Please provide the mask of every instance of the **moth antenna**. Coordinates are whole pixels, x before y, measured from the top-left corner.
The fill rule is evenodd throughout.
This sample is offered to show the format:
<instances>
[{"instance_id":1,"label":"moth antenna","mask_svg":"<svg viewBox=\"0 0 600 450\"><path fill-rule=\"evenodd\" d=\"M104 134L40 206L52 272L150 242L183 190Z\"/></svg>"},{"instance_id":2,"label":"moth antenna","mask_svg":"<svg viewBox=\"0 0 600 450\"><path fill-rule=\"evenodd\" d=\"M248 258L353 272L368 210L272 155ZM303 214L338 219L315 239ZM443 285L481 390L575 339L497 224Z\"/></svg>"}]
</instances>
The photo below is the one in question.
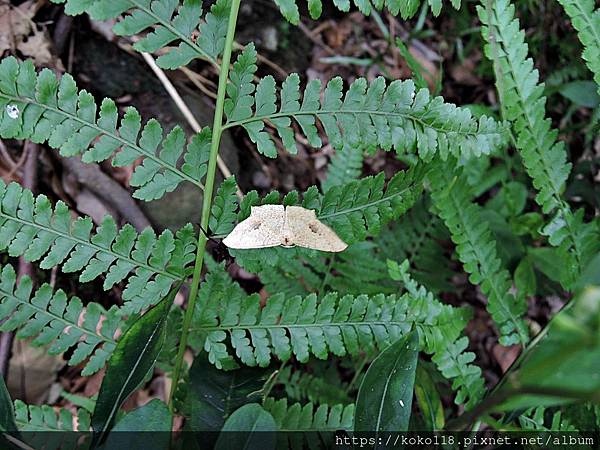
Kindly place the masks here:
<instances>
[{"instance_id":1,"label":"moth antenna","mask_svg":"<svg viewBox=\"0 0 600 450\"><path fill-rule=\"evenodd\" d=\"M219 242L210 235L207 230L204 229L200 223L197 222L193 223L198 226L200 230L205 236L209 241L212 241L218 244Z\"/></svg>"}]
</instances>

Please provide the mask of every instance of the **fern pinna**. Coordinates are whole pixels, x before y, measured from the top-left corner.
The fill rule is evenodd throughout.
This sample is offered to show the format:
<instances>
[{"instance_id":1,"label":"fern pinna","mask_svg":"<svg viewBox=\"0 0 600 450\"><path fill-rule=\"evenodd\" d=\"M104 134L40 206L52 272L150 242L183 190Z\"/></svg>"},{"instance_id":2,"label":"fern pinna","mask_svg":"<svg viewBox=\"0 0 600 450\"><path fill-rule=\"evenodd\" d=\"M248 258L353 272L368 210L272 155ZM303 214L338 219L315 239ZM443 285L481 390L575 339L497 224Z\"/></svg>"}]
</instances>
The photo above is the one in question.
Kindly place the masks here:
<instances>
[{"instance_id":1,"label":"fern pinna","mask_svg":"<svg viewBox=\"0 0 600 450\"><path fill-rule=\"evenodd\" d=\"M24 256L27 261L40 261L41 269L49 269L60 265L65 273L80 272L79 281L84 282L91 281L104 274L103 288L107 290L116 284L125 281L123 299L126 303L123 311L128 313L137 312L159 301L169 290L173 284L187 275L187 266L193 259L195 235L191 225L183 228L175 235L169 230L164 231L158 238L150 228L138 234L131 225L126 225L119 230L113 218L107 215L96 231L92 232L93 224L90 218L72 219L70 209L62 202L58 202L53 209L49 199L43 195L36 197L28 190L15 183L8 185L0 182L0 249L5 250L12 256Z\"/></svg>"},{"instance_id":2,"label":"fern pinna","mask_svg":"<svg viewBox=\"0 0 600 450\"><path fill-rule=\"evenodd\" d=\"M504 142L503 127L493 120L483 116L477 121L468 109L445 103L441 97L431 97L427 89L416 90L413 80L402 81L396 80L387 86L383 77L379 77L370 83L359 77L344 94L342 78L334 78L328 82L321 101L321 84L319 80L310 81L301 96L300 89L300 77L296 74L290 75L281 85L279 106L277 106L276 85L272 76L263 77L255 86L252 78L256 71L256 51L252 45L248 45L233 66L225 109L227 117L225 128L242 126L256 145L259 152L270 157L277 157L276 148L272 138L264 129L267 121L274 125L285 149L291 153L297 152L294 132L291 126L293 118L312 147L319 147L323 144L316 127L317 119L321 123L332 147L340 150L358 147L369 151L379 147L386 150L395 149L400 152L415 151L422 160L430 160L438 152L444 159L449 155L469 157L491 152Z\"/></svg>"},{"instance_id":3,"label":"fern pinna","mask_svg":"<svg viewBox=\"0 0 600 450\"><path fill-rule=\"evenodd\" d=\"M505 118L511 122L516 138L516 146L520 153L525 167L538 191L536 201L545 213L555 213L554 218L543 230L552 245L561 247L563 256L566 260L562 283L567 287L571 285L589 259L599 248L598 233L593 224L583 224L580 215L572 213L569 206L561 197L571 168L563 142L557 141L558 131L551 129L551 120L545 117L546 98L543 94L544 86L538 83L539 76L531 58L527 58L528 51L524 31L519 29L519 20L514 18L514 7L509 0L496 1L485 1L478 8L479 16L484 25L482 35L487 42L484 52L494 65L496 76L496 84Z\"/></svg>"},{"instance_id":4,"label":"fern pinna","mask_svg":"<svg viewBox=\"0 0 600 450\"><path fill-rule=\"evenodd\" d=\"M50 285L44 283L34 294L30 277L24 277L17 284L15 270L9 265L5 265L0 272L0 317L7 319L0 326L0 330L5 331L18 329L17 338L34 338L31 345L38 346L51 344L48 350L48 354L61 354L72 348L74 350L68 362L72 365L78 365L88 358L81 375L89 375L101 369L116 345L115 334L122 321L118 307L114 306L108 311L96 303L88 303L84 308L80 299L76 297L70 298L61 290L54 292Z\"/></svg>"},{"instance_id":5,"label":"fern pinna","mask_svg":"<svg viewBox=\"0 0 600 450\"><path fill-rule=\"evenodd\" d=\"M584 47L582 56L586 63L589 69L593 74L594 80L598 86L598 92L600 92L600 8L594 9L596 4L591 0L558 0L570 18L573 26L577 31L579 39Z\"/></svg>"},{"instance_id":6,"label":"fern pinna","mask_svg":"<svg viewBox=\"0 0 600 450\"><path fill-rule=\"evenodd\" d=\"M460 169L452 172L444 168L439 164L430 179L434 204L449 230L456 245L456 250L466 272L470 274L469 280L475 284L480 284L483 292L488 296L488 310L498 325L501 336L500 342L506 345L518 343L526 343L528 339L528 330L521 316L527 311L523 296L516 296L510 292L511 286L510 276L507 270L501 267L501 262L497 255L496 243L492 236L489 226L481 216L479 206L471 202L470 188Z\"/></svg>"},{"instance_id":7,"label":"fern pinna","mask_svg":"<svg viewBox=\"0 0 600 450\"><path fill-rule=\"evenodd\" d=\"M9 57L0 62L0 134L5 138L29 139L39 143L47 142L53 148L59 149L62 156L81 155L83 161L88 163L104 161L110 158L114 166L128 166L141 157L145 159L135 170L129 183L136 188L133 197L147 201L160 198L167 192L173 191L181 182L186 181L203 188L202 179L206 172L211 133L208 128L195 135L187 146L185 133L178 125L164 137L162 126L152 118L142 127L141 116L135 108L129 107L120 120L116 104L108 98L103 101L97 114L98 107L92 95L85 90L79 91L72 77L67 74L58 79L48 68L37 74L31 60L19 64L15 58ZM7 107L17 108L18 115L12 118ZM183 152L184 162L179 168L178 161Z\"/></svg>"},{"instance_id":8,"label":"fern pinna","mask_svg":"<svg viewBox=\"0 0 600 450\"><path fill-rule=\"evenodd\" d=\"M144 37L133 44L135 49L141 52L155 52L167 48L167 51L160 55L157 62L163 68L174 69L186 65L194 59L199 58L206 60L218 67L217 61L224 48L230 4L230 0L218 0L205 15L202 21L202 2L198 0L187 0L180 6L178 1L166 0L90 0L83 2L76 0L52 0L52 2L65 4L65 14L76 15L86 12L95 20L121 19L113 26L113 31L120 36L132 36L148 30Z\"/></svg>"}]
</instances>

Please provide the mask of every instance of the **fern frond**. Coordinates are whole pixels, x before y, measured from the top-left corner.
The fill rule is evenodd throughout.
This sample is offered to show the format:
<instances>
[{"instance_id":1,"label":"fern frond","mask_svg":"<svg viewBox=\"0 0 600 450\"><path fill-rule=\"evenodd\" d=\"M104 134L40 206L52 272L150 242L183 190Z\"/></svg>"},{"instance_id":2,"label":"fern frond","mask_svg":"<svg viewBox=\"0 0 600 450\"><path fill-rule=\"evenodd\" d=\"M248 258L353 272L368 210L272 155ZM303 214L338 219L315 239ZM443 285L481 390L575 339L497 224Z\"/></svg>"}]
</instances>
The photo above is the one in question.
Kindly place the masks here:
<instances>
[{"instance_id":1,"label":"fern frond","mask_svg":"<svg viewBox=\"0 0 600 450\"><path fill-rule=\"evenodd\" d=\"M450 279L456 274L451 269L451 261L441 243L449 239L449 234L442 221L429 211L430 203L427 197L423 197L404 215L399 219L398 223L384 231L375 241L381 253L379 257L384 261L388 259L401 260L408 259L412 267L411 273L418 282L433 291L445 290L449 291L453 289Z\"/></svg>"},{"instance_id":2,"label":"fern frond","mask_svg":"<svg viewBox=\"0 0 600 450\"><path fill-rule=\"evenodd\" d=\"M317 218L331 227L348 244L363 241L370 235L378 235L385 224L405 213L417 200L422 190L422 180L425 175L425 166L419 165L404 172L400 171L386 183L383 172L375 176L370 176L331 188L322 196L314 185L304 193L301 202L297 192L288 193L283 200L284 205L299 205L316 211ZM283 260L291 261L293 255L306 254L318 254L317 252L298 249L266 248L258 250L230 250L230 252L244 268L256 273L264 267L272 267L277 265ZM251 206L281 202L279 193L273 192L261 200L254 191L247 194L241 203L237 217L240 222L249 216ZM223 234L230 232L236 223L230 219L228 226L222 225ZM228 196L232 205L237 201L234 196ZM213 215L213 221L217 221L220 216ZM229 211L233 207L223 206Z\"/></svg>"},{"instance_id":3,"label":"fern frond","mask_svg":"<svg viewBox=\"0 0 600 450\"><path fill-rule=\"evenodd\" d=\"M326 178L321 185L324 192L333 186L344 184L350 180L357 179L361 176L364 157L364 152L359 148L348 148L342 152L335 152L330 161L327 168Z\"/></svg>"},{"instance_id":4,"label":"fern frond","mask_svg":"<svg viewBox=\"0 0 600 450\"><path fill-rule=\"evenodd\" d=\"M274 356L283 361L290 359L293 354L299 362L306 362L311 354L323 360L331 353L337 356L356 355L362 352L380 350L399 338L415 326L419 329L423 347L429 351L437 347L443 339L453 341L466 322L465 310L453 308L428 299L414 298L407 294L401 297L380 295L340 296L336 293L330 293L318 300L316 295L287 297L281 294L272 295L262 309L260 297L256 294L248 296L234 283L227 279L228 275L222 271L208 274L199 292L198 304L204 306L196 311L191 331L196 341L201 344L209 356L209 360L218 367L232 358L227 345L234 349L236 355L245 365L266 367Z\"/></svg>"},{"instance_id":5,"label":"fern frond","mask_svg":"<svg viewBox=\"0 0 600 450\"><path fill-rule=\"evenodd\" d=\"M144 157L143 162L134 171L129 183L136 188L133 197L147 201L157 199L174 190L183 180L203 188L202 179L206 172L211 136L210 129L206 128L194 136L184 152L186 137L182 128L176 126L165 137L158 121L151 119L142 127L141 116L135 108L129 107L119 121L118 108L113 100L103 99L98 116L94 97L85 90L79 91L72 76L65 74L58 80L52 71L44 68L38 75L31 61L20 63L13 57L7 57L0 64L0 137L26 139L39 143L48 142L51 148L59 149L62 156L81 155L84 162L99 162L112 158L113 166L127 166ZM14 119L7 111L7 105L18 108L18 116ZM183 152L184 163L179 167L178 161Z\"/></svg>"},{"instance_id":6,"label":"fern frond","mask_svg":"<svg viewBox=\"0 0 600 450\"><path fill-rule=\"evenodd\" d=\"M218 58L223 51L230 5L230 0L218 0L211 8L202 22L202 0L184 0L182 5L176 0L50 0L54 3L65 4L65 13L69 15L77 15L87 12L94 20L107 20L116 19L127 13L114 25L113 30L118 36L133 36L145 30L149 30L144 37L134 44L134 49L143 52L156 52L166 47L169 49L157 59L158 66L167 69L174 69L185 65L197 58L204 59L216 65Z\"/></svg>"},{"instance_id":7,"label":"fern frond","mask_svg":"<svg viewBox=\"0 0 600 450\"><path fill-rule=\"evenodd\" d=\"M482 34L487 43L485 47L486 55L494 65L497 75L496 85L506 118L512 122L517 136L517 145L528 173L531 177L534 185L539 192L535 199L546 214L560 206L561 201L560 197L572 165L568 162L563 142L557 142L557 131L552 129L550 119L545 118L545 105L546 99L543 95L543 85L538 83L539 76L531 58L527 58L528 48L524 38L525 34L519 27L519 20L514 18L514 6L507 0L501 0L478 6L479 17L483 24Z\"/></svg>"},{"instance_id":8,"label":"fern frond","mask_svg":"<svg viewBox=\"0 0 600 450\"><path fill-rule=\"evenodd\" d=\"M80 299L76 297L68 298L62 289L54 292L50 285L44 284L32 295L32 283L30 277L23 277L17 285L16 274L12 266L6 264L0 273L0 331L19 330L16 336L20 338L34 338L31 345L38 346L53 344L49 347L48 353L54 355L62 354L70 349L74 349L68 365L76 365L90 358L82 371L83 376L91 375L102 368L116 346L114 335L121 322L118 308L114 305L108 312L98 303L90 303L84 308Z\"/></svg>"},{"instance_id":9,"label":"fern frond","mask_svg":"<svg viewBox=\"0 0 600 450\"><path fill-rule=\"evenodd\" d=\"M265 400L263 405L264 409L271 413L278 427L278 431L287 432L310 431L317 431L321 432L343 430L350 431L353 426L355 404L344 405L338 404L333 406L323 405L318 406L315 411L315 407L311 402L304 405L297 403L288 406L287 398L277 400L269 397Z\"/></svg>"},{"instance_id":10,"label":"fern frond","mask_svg":"<svg viewBox=\"0 0 600 450\"><path fill-rule=\"evenodd\" d=\"M385 6L394 17L400 14L403 19L407 19L413 17L418 11L422 0L353 0L353 4L364 14L368 16L374 10L380 10ZM300 19L299 11L296 0L274 0L282 15L291 23L297 25ZM318 19L321 15L323 7L321 0L308 0L308 10L312 19ZM333 3L336 8L341 11L346 12L350 10L351 4L350 0L334 0ZM442 0L426 0L435 16L440 14L442 6ZM459 9L461 4L461 0L451 0L451 4L455 9Z\"/></svg>"},{"instance_id":11,"label":"fern frond","mask_svg":"<svg viewBox=\"0 0 600 450\"><path fill-rule=\"evenodd\" d=\"M76 415L63 407L57 411L53 408L47 405L27 405L19 399L14 401L16 423L20 431L31 432L66 431L75 431L86 432L90 430L90 417L88 412L84 409L78 409ZM59 433L66 436L69 433ZM81 436L74 436L77 439Z\"/></svg>"},{"instance_id":12,"label":"fern frond","mask_svg":"<svg viewBox=\"0 0 600 450\"><path fill-rule=\"evenodd\" d=\"M579 39L584 47L582 55L589 69L594 74L594 80L598 86L598 91L600 94L600 9L594 10L594 0L558 0L570 18L573 26L577 31Z\"/></svg>"},{"instance_id":13,"label":"fern frond","mask_svg":"<svg viewBox=\"0 0 600 450\"><path fill-rule=\"evenodd\" d=\"M562 411L558 410L550 413L550 419L551 417L550 423L547 424L546 416L547 408L542 406L531 408L523 413L518 418L519 423L524 430L539 431L578 431L575 426L570 423L568 419L562 417Z\"/></svg>"},{"instance_id":14,"label":"fern frond","mask_svg":"<svg viewBox=\"0 0 600 450\"><path fill-rule=\"evenodd\" d=\"M521 316L526 312L527 306L523 297L515 297L510 291L512 285L508 271L502 267L497 253L496 244L489 226L482 216L480 207L471 201L470 189L461 169L452 171L450 167L456 167L456 163L438 163L430 173L429 179L432 187L432 198L439 215L444 221L456 246L456 251L465 269L470 275L469 279L472 284L481 284L481 290L488 298L487 308L498 327L501 336L499 341L504 345L526 343L528 339L527 327Z\"/></svg>"},{"instance_id":15,"label":"fern frond","mask_svg":"<svg viewBox=\"0 0 600 450\"><path fill-rule=\"evenodd\" d=\"M237 185L234 177L232 176L223 181L219 187L213 201L209 226L211 232L217 235L226 234L231 231L231 224L235 222L237 218L236 212L238 199L236 195Z\"/></svg>"},{"instance_id":16,"label":"fern frond","mask_svg":"<svg viewBox=\"0 0 600 450\"><path fill-rule=\"evenodd\" d=\"M27 261L40 261L41 269L48 269L61 265L64 273L81 272L79 280L86 283L105 273L104 286L105 291L128 278L122 299L126 302L123 312L129 314L150 306L166 295L173 283L186 276L187 266L194 260L195 240L193 228L189 225L179 230L176 236L167 229L157 238L149 227L138 235L131 225L126 225L119 230L113 218L108 215L93 234L91 218L71 219L71 213L66 205L59 201L54 208L44 194L34 197L32 193L14 182L7 186L0 182L0 250L7 250L12 257L24 256Z\"/></svg>"},{"instance_id":17,"label":"fern frond","mask_svg":"<svg viewBox=\"0 0 600 450\"><path fill-rule=\"evenodd\" d=\"M351 403L351 399L344 389L345 383L338 386L324 379L303 371L295 370L286 365L277 375L277 384L282 384L288 398L297 401L303 401L307 400L315 404L341 404L346 405Z\"/></svg>"},{"instance_id":18,"label":"fern frond","mask_svg":"<svg viewBox=\"0 0 600 450\"><path fill-rule=\"evenodd\" d=\"M251 44L240 55L232 70L225 111L227 116L225 128L241 126L246 130L252 142L256 143L258 151L268 157L277 157L277 151L271 136L264 129L267 122L275 127L287 151L296 153L295 131L292 127L292 119L296 122L312 147L319 147L323 144L316 128L317 118L335 150L358 148L371 151L378 147L388 150L394 149L399 152L417 152L421 159L428 161L438 152L444 160L450 155L467 158L490 152L504 144L503 127L490 118L482 117L477 121L468 109L445 103L441 97L432 98L426 89L416 90L413 81L393 81L388 87L383 77L379 77L369 84L362 77L353 82L344 95L342 78L337 77L328 82L321 101L321 85L319 80L311 80L301 96L299 75L293 73L284 81L277 101L275 80L268 75L255 85L252 78L256 71L256 52Z\"/></svg>"},{"instance_id":19,"label":"fern frond","mask_svg":"<svg viewBox=\"0 0 600 450\"><path fill-rule=\"evenodd\" d=\"M552 224L543 230L553 245L560 245L565 239L568 244L563 246L565 258L569 260L567 264L571 269L565 280L574 280L586 261L579 244L580 240L569 224L575 219L568 205L561 196L572 165L568 163L564 143L557 141L558 131L551 128L551 120L545 117L545 108L544 85L538 82L539 76L531 58L527 58L528 47L525 41L525 34L519 27L519 21L514 16L514 7L509 0L486 1L483 6L478 6L479 17L483 24L482 34L487 43L485 47L486 56L493 62L496 73L496 85L505 116L512 124L516 137L516 146L520 153L525 167L537 191L536 202L541 206L544 213L556 212Z\"/></svg>"},{"instance_id":20,"label":"fern frond","mask_svg":"<svg viewBox=\"0 0 600 450\"><path fill-rule=\"evenodd\" d=\"M452 387L457 393L455 400L455 404L464 404L467 409L471 408L483 398L485 386L481 370L478 366L470 364L476 357L472 352L464 352L468 345L468 338L464 336L457 340L466 324L466 320L461 323L455 324L455 328L448 330L453 334L441 335L429 339L431 344L425 347L425 351L433 354L432 359L444 377L452 381ZM424 302L435 304L442 304L434 296L412 278L408 271L410 261L406 260L400 265L393 261L388 261L389 270L391 278L403 282L406 289L411 296ZM452 312L451 307L447 305L442 306Z\"/></svg>"},{"instance_id":21,"label":"fern frond","mask_svg":"<svg viewBox=\"0 0 600 450\"><path fill-rule=\"evenodd\" d=\"M298 251L293 258L285 258L283 253L279 253L277 265L273 266L269 265L251 268L260 270L256 272L268 293L280 292L289 296L323 292L329 290L344 294L389 294L397 291L397 284L389 280L387 259L409 259L413 268L413 273L416 280L434 291L451 290L452 286L450 280L455 273L451 270L452 264L440 242L449 240L449 235L440 219L429 213L427 203L419 201L396 223L384 229L382 233L369 241L359 242L350 246L342 253L324 256L315 252Z\"/></svg>"},{"instance_id":22,"label":"fern frond","mask_svg":"<svg viewBox=\"0 0 600 450\"><path fill-rule=\"evenodd\" d=\"M274 266L266 265L260 265L257 273L267 292L272 293L283 293L289 296L330 291L336 291L342 295L347 294L357 295L362 294L373 295L382 293L389 294L397 292L397 285L389 280L385 258L382 258L379 245L380 239L375 237L374 241L359 242L350 246L343 252L324 257L321 253L298 250L293 258L286 258L284 253L277 252L278 263Z\"/></svg>"}]
</instances>

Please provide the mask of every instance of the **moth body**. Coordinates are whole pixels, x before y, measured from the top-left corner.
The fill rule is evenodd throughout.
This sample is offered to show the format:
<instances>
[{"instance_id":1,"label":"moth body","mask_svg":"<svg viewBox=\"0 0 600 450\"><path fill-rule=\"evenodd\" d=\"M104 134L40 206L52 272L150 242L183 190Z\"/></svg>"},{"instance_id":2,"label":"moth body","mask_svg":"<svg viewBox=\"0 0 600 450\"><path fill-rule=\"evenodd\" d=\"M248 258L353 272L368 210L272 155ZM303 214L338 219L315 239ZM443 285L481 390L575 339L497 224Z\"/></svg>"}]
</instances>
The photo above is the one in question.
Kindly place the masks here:
<instances>
[{"instance_id":1,"label":"moth body","mask_svg":"<svg viewBox=\"0 0 600 450\"><path fill-rule=\"evenodd\" d=\"M239 223L223 241L228 248L245 249L264 248L278 246L289 248L296 246L331 252L341 252L347 247L346 243L340 239L334 231L317 219L315 211L298 206L268 205L252 207L250 216L245 220Z\"/></svg>"}]
</instances>

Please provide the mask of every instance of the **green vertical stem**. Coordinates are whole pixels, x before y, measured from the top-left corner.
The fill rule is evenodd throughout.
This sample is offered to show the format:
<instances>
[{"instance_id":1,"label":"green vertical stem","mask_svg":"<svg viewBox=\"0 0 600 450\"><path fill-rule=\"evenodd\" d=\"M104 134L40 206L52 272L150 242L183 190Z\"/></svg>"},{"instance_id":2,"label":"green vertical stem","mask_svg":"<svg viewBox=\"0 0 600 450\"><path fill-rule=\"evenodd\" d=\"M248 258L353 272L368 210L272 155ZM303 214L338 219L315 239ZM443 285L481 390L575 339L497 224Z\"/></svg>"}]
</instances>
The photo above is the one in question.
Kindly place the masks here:
<instances>
[{"instance_id":1,"label":"green vertical stem","mask_svg":"<svg viewBox=\"0 0 600 450\"><path fill-rule=\"evenodd\" d=\"M218 155L223 127L223 114L226 91L237 19L241 0L232 0L231 8L228 23L228 27L220 70L216 104L212 132L211 146L204 192L201 219L201 226L203 230L208 230L216 172ZM169 407L173 412L173 400L181 374L190 326L194 313L195 305L198 294L207 238L203 232L199 232L196 257L186 312L183 321L182 332L177 353L169 399Z\"/></svg>"}]
</instances>

